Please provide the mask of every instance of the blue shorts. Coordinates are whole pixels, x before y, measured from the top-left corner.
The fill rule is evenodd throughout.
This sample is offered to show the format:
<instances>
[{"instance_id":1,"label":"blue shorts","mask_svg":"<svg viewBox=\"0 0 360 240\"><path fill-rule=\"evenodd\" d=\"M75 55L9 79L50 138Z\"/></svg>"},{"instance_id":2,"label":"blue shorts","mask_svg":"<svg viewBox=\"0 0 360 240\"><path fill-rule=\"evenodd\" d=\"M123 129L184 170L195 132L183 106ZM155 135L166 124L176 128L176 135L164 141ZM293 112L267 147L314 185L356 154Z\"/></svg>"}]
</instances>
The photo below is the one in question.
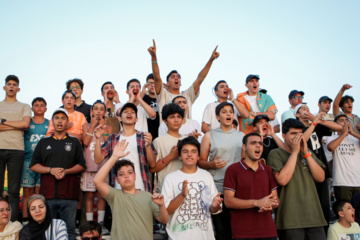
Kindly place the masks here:
<instances>
[{"instance_id":1,"label":"blue shorts","mask_svg":"<svg viewBox=\"0 0 360 240\"><path fill-rule=\"evenodd\" d=\"M36 186L40 186L40 184L41 174L31 171L29 167L31 162L31 159L25 159L24 162L21 180L21 187L27 187L32 188Z\"/></svg>"}]
</instances>

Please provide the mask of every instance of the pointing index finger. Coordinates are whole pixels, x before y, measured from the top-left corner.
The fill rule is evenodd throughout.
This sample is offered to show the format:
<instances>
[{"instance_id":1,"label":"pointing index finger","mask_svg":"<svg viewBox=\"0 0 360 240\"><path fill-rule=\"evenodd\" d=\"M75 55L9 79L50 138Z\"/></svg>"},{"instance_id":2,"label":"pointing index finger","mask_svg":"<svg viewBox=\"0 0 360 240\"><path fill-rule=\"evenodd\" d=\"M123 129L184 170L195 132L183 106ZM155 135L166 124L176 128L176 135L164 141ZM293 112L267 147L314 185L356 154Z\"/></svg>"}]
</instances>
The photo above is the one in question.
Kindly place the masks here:
<instances>
[{"instance_id":1,"label":"pointing index finger","mask_svg":"<svg viewBox=\"0 0 360 240\"><path fill-rule=\"evenodd\" d=\"M155 40L153 38L153 47L156 47Z\"/></svg>"},{"instance_id":2,"label":"pointing index finger","mask_svg":"<svg viewBox=\"0 0 360 240\"><path fill-rule=\"evenodd\" d=\"M215 53L218 47L218 45L217 45L214 50Z\"/></svg>"}]
</instances>

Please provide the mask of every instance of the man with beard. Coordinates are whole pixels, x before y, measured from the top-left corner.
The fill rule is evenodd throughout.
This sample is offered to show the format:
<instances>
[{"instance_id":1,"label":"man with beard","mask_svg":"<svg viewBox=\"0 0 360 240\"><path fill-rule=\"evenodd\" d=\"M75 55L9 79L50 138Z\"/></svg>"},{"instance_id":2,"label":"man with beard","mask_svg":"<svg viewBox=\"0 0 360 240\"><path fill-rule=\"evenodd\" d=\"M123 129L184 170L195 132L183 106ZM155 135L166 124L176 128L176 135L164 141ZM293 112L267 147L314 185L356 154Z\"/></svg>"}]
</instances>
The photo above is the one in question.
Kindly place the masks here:
<instances>
[{"instance_id":1,"label":"man with beard","mask_svg":"<svg viewBox=\"0 0 360 240\"><path fill-rule=\"evenodd\" d=\"M104 97L104 104L105 102L107 112L105 117L106 123L107 125L111 125L113 133L117 133L120 132L120 124L118 118L116 117L115 110L115 104L121 103L120 102L119 97L117 91L116 91L112 82L108 81L103 84L101 88L101 92L103 97Z\"/></svg>"},{"instance_id":2,"label":"man with beard","mask_svg":"<svg viewBox=\"0 0 360 240\"><path fill-rule=\"evenodd\" d=\"M272 168L260 162L263 146L262 137L257 133L249 133L243 139L243 143L242 147L245 153L245 158L241 159L239 163L235 163L228 167L225 174L224 187L224 200L227 207L230 208L231 219L232 239L260 239L277 240L277 235L276 228L270 211L279 205L277 190L277 184L272 173Z\"/></svg>"},{"instance_id":3,"label":"man with beard","mask_svg":"<svg viewBox=\"0 0 360 240\"><path fill-rule=\"evenodd\" d=\"M157 99L159 112L161 118L162 109L164 105L170 103L172 99L178 95L182 95L187 99L188 103L189 109L188 113L186 117L192 120L192 105L195 101L199 95L200 91L200 87L202 83L206 77L212 65L213 61L219 57L219 53L217 51L217 46L213 51L211 56L204 68L202 69L197 78L193 83L191 87L184 91L180 91L181 81L181 77L179 73L175 70L171 71L167 76L166 80L167 80L166 86L167 90L163 88L163 82L160 76L160 72L157 60L156 49L155 41L153 39L153 46L148 49L148 51L151 55L152 67L155 83L155 91Z\"/></svg>"},{"instance_id":4,"label":"man with beard","mask_svg":"<svg viewBox=\"0 0 360 240\"><path fill-rule=\"evenodd\" d=\"M135 125L135 129L138 131L144 132L148 132L147 118L148 119L155 119L156 115L156 111L152 108L142 99L140 90L141 88L140 81L137 79L132 79L127 82L127 88L126 92L129 96L129 98L128 103L132 103L136 106L138 110L137 113L137 117L138 119ZM125 104L119 103L115 105L115 111L117 116L119 116L119 112L124 105Z\"/></svg>"},{"instance_id":5,"label":"man with beard","mask_svg":"<svg viewBox=\"0 0 360 240\"><path fill-rule=\"evenodd\" d=\"M354 98L351 96L347 95L343 96L344 92L349 89L353 87L352 86L348 84L344 84L337 95L334 101L333 106L333 113L334 115L338 115L340 113L339 108L340 107L342 111L346 115L354 130L357 134L360 134L360 118L356 115L352 113L353 107Z\"/></svg>"}]
</instances>

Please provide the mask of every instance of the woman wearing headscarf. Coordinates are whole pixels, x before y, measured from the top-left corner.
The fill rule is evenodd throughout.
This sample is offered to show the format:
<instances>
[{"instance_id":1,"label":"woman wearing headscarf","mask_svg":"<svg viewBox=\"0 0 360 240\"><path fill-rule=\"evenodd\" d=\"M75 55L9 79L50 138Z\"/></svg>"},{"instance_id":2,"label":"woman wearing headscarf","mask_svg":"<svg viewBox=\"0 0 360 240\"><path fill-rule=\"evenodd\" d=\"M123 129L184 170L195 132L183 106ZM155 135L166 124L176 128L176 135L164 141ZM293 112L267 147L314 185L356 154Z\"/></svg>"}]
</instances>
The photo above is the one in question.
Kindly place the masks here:
<instances>
[{"instance_id":1,"label":"woman wearing headscarf","mask_svg":"<svg viewBox=\"0 0 360 240\"><path fill-rule=\"evenodd\" d=\"M59 219L52 219L49 207L45 200L44 196L36 194L30 197L28 201L28 210L29 222L20 232L20 239L23 240L68 240L68 235L65 222Z\"/></svg>"}]
</instances>

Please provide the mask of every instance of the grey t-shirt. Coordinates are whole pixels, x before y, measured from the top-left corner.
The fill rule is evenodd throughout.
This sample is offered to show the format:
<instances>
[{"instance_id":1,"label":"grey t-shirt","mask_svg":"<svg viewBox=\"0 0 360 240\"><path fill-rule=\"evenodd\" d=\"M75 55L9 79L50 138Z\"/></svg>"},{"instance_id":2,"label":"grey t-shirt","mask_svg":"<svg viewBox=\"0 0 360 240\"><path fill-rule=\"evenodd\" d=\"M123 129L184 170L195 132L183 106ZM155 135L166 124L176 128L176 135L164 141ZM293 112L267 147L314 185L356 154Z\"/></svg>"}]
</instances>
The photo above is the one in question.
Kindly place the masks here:
<instances>
[{"instance_id":1,"label":"grey t-shirt","mask_svg":"<svg viewBox=\"0 0 360 240\"><path fill-rule=\"evenodd\" d=\"M233 129L225 133L220 127L210 131L210 142L209 161L213 161L217 156L220 156L220 160L224 159L227 163L227 165L220 169L210 169L209 172L213 176L214 180L217 190L223 194L223 185L226 169L232 164L240 161L241 157L242 147L242 140L244 136L244 133Z\"/></svg>"}]
</instances>

